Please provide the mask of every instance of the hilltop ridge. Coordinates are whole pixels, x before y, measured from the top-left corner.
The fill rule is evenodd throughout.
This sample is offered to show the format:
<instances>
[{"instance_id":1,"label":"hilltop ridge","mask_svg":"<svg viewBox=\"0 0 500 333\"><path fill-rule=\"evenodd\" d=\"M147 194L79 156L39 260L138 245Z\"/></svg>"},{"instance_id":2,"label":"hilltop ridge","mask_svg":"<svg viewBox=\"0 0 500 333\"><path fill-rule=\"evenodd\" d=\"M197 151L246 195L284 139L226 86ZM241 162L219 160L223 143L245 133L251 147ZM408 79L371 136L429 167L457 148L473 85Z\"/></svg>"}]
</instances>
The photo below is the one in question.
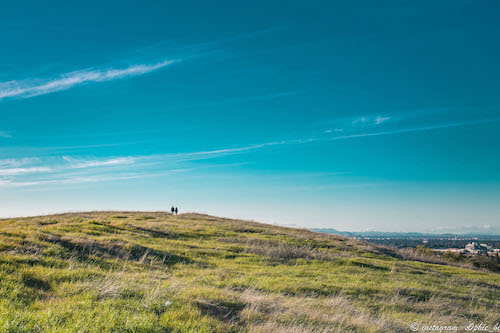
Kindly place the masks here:
<instances>
[{"instance_id":1,"label":"hilltop ridge","mask_svg":"<svg viewBox=\"0 0 500 333\"><path fill-rule=\"evenodd\" d=\"M165 212L119 212L109 211L72 213L0 220L0 331L11 332L235 332L407 332L410 323L467 325L472 321L493 324L499 321L500 275L479 270L408 260L387 248L348 238L299 229L190 213L175 216Z\"/></svg>"}]
</instances>

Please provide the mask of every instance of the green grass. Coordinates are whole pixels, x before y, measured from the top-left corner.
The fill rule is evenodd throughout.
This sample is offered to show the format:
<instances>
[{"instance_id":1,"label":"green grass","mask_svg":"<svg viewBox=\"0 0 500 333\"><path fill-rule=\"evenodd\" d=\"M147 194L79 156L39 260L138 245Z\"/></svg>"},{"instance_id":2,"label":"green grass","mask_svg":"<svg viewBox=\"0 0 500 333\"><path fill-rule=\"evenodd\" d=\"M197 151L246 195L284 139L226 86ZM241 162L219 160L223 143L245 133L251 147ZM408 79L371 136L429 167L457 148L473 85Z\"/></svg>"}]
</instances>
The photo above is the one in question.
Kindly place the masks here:
<instances>
[{"instance_id":1,"label":"green grass","mask_svg":"<svg viewBox=\"0 0 500 333\"><path fill-rule=\"evenodd\" d=\"M389 249L341 237L302 230L195 214L172 215L161 212L91 212L38 217L0 220L0 332L299 332L407 332L410 323L465 326L473 322L492 325L499 321L500 275L468 268L406 260Z\"/></svg>"}]
</instances>

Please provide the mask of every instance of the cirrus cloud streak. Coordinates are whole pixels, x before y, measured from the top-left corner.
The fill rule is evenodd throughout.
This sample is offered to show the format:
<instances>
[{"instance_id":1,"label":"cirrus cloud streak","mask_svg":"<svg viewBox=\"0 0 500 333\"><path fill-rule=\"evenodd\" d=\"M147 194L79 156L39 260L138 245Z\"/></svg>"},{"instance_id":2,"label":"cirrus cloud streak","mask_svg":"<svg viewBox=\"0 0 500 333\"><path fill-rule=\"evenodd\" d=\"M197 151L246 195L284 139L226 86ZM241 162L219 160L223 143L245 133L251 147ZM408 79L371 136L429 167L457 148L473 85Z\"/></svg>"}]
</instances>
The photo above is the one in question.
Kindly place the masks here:
<instances>
[{"instance_id":1,"label":"cirrus cloud streak","mask_svg":"<svg viewBox=\"0 0 500 333\"><path fill-rule=\"evenodd\" d=\"M81 85L89 83L102 82L145 74L163 68L176 62L175 60L166 60L152 64L138 64L123 68L119 68L93 69L69 72L50 79L29 79L17 81L0 82L0 101L7 98L28 98L69 89Z\"/></svg>"}]
</instances>

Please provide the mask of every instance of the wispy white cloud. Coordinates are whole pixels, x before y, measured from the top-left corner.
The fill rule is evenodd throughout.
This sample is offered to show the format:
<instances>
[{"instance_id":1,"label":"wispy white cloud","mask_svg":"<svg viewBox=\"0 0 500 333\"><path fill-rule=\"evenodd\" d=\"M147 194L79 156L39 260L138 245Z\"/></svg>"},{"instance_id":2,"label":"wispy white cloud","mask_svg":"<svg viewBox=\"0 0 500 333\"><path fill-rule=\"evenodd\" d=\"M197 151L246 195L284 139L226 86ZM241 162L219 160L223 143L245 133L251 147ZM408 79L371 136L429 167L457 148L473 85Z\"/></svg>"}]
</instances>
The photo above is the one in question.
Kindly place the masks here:
<instances>
[{"instance_id":1,"label":"wispy white cloud","mask_svg":"<svg viewBox=\"0 0 500 333\"><path fill-rule=\"evenodd\" d=\"M76 177L58 178L46 180L34 180L30 181L28 180L14 181L10 179L0 179L0 187L25 187L41 185L52 185L75 184L86 183L99 182L119 180L132 179L144 177L148 175L130 174L123 175L93 175L81 177Z\"/></svg>"},{"instance_id":2,"label":"wispy white cloud","mask_svg":"<svg viewBox=\"0 0 500 333\"><path fill-rule=\"evenodd\" d=\"M343 129L339 128L334 128L333 130L329 129L324 131L324 133L340 132L343 132Z\"/></svg>"},{"instance_id":3,"label":"wispy white cloud","mask_svg":"<svg viewBox=\"0 0 500 333\"><path fill-rule=\"evenodd\" d=\"M67 166L70 168L76 169L89 168L107 166L130 164L134 163L135 158L131 157L121 157L105 159L90 159L85 160L81 159L76 159L72 157L67 156L63 156L62 159L70 164Z\"/></svg>"},{"instance_id":4,"label":"wispy white cloud","mask_svg":"<svg viewBox=\"0 0 500 333\"><path fill-rule=\"evenodd\" d=\"M171 169L154 172L131 172L109 173L87 174L76 175L71 173L55 174L51 177L46 178L24 179L0 178L0 188L20 188L46 186L63 185L83 184L88 183L94 183L136 179L147 178L163 176L168 174L184 172L193 170L188 168L178 168L176 169Z\"/></svg>"},{"instance_id":5,"label":"wispy white cloud","mask_svg":"<svg viewBox=\"0 0 500 333\"><path fill-rule=\"evenodd\" d=\"M204 166L186 162L225 157L229 155L247 153L275 146L294 145L378 136L383 136L435 130L458 127L470 126L499 121L500 118L490 119L445 123L417 127L399 128L382 131L370 131L358 133L349 132L345 134L340 132L326 136L277 141L238 147L182 153L108 157L104 158L63 156L58 158L53 157L48 159L35 158L13 159L0 160L0 187L22 187L57 184L59 185L125 179L132 179L165 174L165 172L190 171Z\"/></svg>"},{"instance_id":6,"label":"wispy white cloud","mask_svg":"<svg viewBox=\"0 0 500 333\"><path fill-rule=\"evenodd\" d=\"M364 130L378 126L387 122L390 120L394 120L393 116L385 114L372 114L370 115L365 115L354 117L349 117L339 118L328 121L328 123L334 125L336 128L326 130L325 133L340 132L346 131L344 132Z\"/></svg>"},{"instance_id":7,"label":"wispy white cloud","mask_svg":"<svg viewBox=\"0 0 500 333\"><path fill-rule=\"evenodd\" d=\"M343 117L330 120L326 123L336 125L337 129L343 130L345 132L352 132L366 130L380 126L399 125L406 123L411 126L411 122L420 121L427 122L432 121L434 116L443 114L450 111L448 108L438 108L425 108L407 111L389 112L364 114L352 117Z\"/></svg>"},{"instance_id":8,"label":"wispy white cloud","mask_svg":"<svg viewBox=\"0 0 500 333\"><path fill-rule=\"evenodd\" d=\"M352 120L351 123L353 125L358 125L356 126L365 125L378 125L391 119L392 118L391 116L383 115L371 115L367 116L364 116L358 117Z\"/></svg>"},{"instance_id":9,"label":"wispy white cloud","mask_svg":"<svg viewBox=\"0 0 500 333\"><path fill-rule=\"evenodd\" d=\"M225 156L277 144L273 142L264 144L233 148L174 154L160 154L114 157L101 158L64 156L60 157L12 159L0 160L0 187L18 188L101 182L159 176L169 173L174 173L191 171L199 167L188 166L185 162ZM227 167L227 164L213 164L201 166L207 168L212 168L220 166Z\"/></svg>"},{"instance_id":10,"label":"wispy white cloud","mask_svg":"<svg viewBox=\"0 0 500 333\"><path fill-rule=\"evenodd\" d=\"M367 117L363 116L358 118L357 118L351 121L353 122L350 123L354 124L363 123L369 122L368 121Z\"/></svg>"},{"instance_id":11,"label":"wispy white cloud","mask_svg":"<svg viewBox=\"0 0 500 333\"><path fill-rule=\"evenodd\" d=\"M470 120L464 121L443 123L416 127L398 128L382 131L373 131L373 127L365 129L365 131L348 131L342 132L343 135L339 135L341 131L335 131L339 133L335 135L332 130L325 132L329 134L321 137L315 137L307 139L300 139L292 140L285 142L288 144L294 143L299 144L322 141L330 141L343 140L367 137L380 136L393 135L407 133L427 131L449 128L471 126L476 125L496 122L500 121L500 118L492 118L488 119ZM372 129L372 131L366 131L368 129Z\"/></svg>"},{"instance_id":12,"label":"wispy white cloud","mask_svg":"<svg viewBox=\"0 0 500 333\"><path fill-rule=\"evenodd\" d=\"M0 166L3 167L18 167L32 163L39 161L39 160L40 159L31 157L29 158L14 158L4 159L0 159Z\"/></svg>"},{"instance_id":13,"label":"wispy white cloud","mask_svg":"<svg viewBox=\"0 0 500 333\"><path fill-rule=\"evenodd\" d=\"M194 152L180 153L143 155L99 158L92 157L70 156L39 158L12 159L0 160L0 175L0 187L8 187L12 188L57 185L118 180L123 179L133 179L165 174L165 172L185 172L200 168L228 167L228 164L217 164L193 166L189 162L222 157L234 154L243 153L270 146L286 144L282 141L237 147ZM135 172L124 176L122 172Z\"/></svg>"},{"instance_id":14,"label":"wispy white cloud","mask_svg":"<svg viewBox=\"0 0 500 333\"><path fill-rule=\"evenodd\" d=\"M44 79L29 79L17 81L0 82L0 100L7 98L26 98L55 92L72 88L81 85L94 82L102 82L145 74L167 66L175 62L174 60L166 60L152 64L139 64L130 66L126 68L119 68L93 69L70 72L60 75L56 78Z\"/></svg>"},{"instance_id":15,"label":"wispy white cloud","mask_svg":"<svg viewBox=\"0 0 500 333\"><path fill-rule=\"evenodd\" d=\"M8 133L4 131L0 131L0 137L7 138L11 138L12 136Z\"/></svg>"},{"instance_id":16,"label":"wispy white cloud","mask_svg":"<svg viewBox=\"0 0 500 333\"><path fill-rule=\"evenodd\" d=\"M351 134L339 136L335 136L328 139L329 140L339 140L364 137L377 136L398 134L405 133L427 131L447 128L460 127L481 124L495 122L500 120L500 119L485 119L483 120L475 120L459 122L447 123L418 127L409 128L395 129L386 131L382 131L359 133Z\"/></svg>"},{"instance_id":17,"label":"wispy white cloud","mask_svg":"<svg viewBox=\"0 0 500 333\"><path fill-rule=\"evenodd\" d=\"M444 113L451 111L446 108L426 108L403 112L371 114L353 117L346 117L329 120L328 124L335 125L336 129L329 129L323 132L329 134L331 140L336 140L361 137L387 135L400 133L422 131L450 127L464 126L495 121L499 119L479 119L475 120L471 119L453 122L448 122L436 123L436 119L444 119ZM334 132L342 132L343 135L340 135Z\"/></svg>"},{"instance_id":18,"label":"wispy white cloud","mask_svg":"<svg viewBox=\"0 0 500 333\"><path fill-rule=\"evenodd\" d=\"M375 124L377 125L382 123L386 121L391 119L391 117L385 116L377 116L375 119Z\"/></svg>"},{"instance_id":19,"label":"wispy white cloud","mask_svg":"<svg viewBox=\"0 0 500 333\"><path fill-rule=\"evenodd\" d=\"M234 154L246 152L263 148L263 147L281 145L287 144L287 141L275 141L261 144L257 144L240 147L212 150L195 152L172 154L167 154L162 156L173 158L179 161L199 160L203 159L221 157Z\"/></svg>"},{"instance_id":20,"label":"wispy white cloud","mask_svg":"<svg viewBox=\"0 0 500 333\"><path fill-rule=\"evenodd\" d=\"M0 176L11 176L24 174L29 173L35 173L48 172L52 171L52 169L48 167L32 167L28 168L18 168L0 169Z\"/></svg>"},{"instance_id":21,"label":"wispy white cloud","mask_svg":"<svg viewBox=\"0 0 500 333\"><path fill-rule=\"evenodd\" d=\"M40 159L36 158L12 159L0 160L0 176L20 176L30 174L52 173L56 175L69 170L88 169L121 165L134 163L135 159L131 157L122 157L102 159L86 159L82 158L76 159L71 157L63 156L59 161L61 163L57 163L58 160L53 158L44 162L45 164L32 165L35 163L40 162Z\"/></svg>"}]
</instances>

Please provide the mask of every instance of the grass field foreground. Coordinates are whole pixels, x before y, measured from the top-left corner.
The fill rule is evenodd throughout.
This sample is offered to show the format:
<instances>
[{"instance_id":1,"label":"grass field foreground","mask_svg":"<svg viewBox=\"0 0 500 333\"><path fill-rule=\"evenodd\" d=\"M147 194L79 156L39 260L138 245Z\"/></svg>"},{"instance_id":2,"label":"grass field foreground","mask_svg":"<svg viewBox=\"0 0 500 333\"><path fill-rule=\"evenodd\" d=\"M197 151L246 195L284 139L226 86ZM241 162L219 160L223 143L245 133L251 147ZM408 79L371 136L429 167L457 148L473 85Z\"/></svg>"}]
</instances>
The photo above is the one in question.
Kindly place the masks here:
<instances>
[{"instance_id":1,"label":"grass field foreground","mask_svg":"<svg viewBox=\"0 0 500 333\"><path fill-rule=\"evenodd\" d=\"M26 218L0 219L0 332L339 332L408 332L410 323L465 326L472 323L492 325L500 321L500 275L478 270L402 259L396 251L355 240L303 230L197 214L185 214L174 216L164 212L88 212Z\"/></svg>"}]
</instances>

